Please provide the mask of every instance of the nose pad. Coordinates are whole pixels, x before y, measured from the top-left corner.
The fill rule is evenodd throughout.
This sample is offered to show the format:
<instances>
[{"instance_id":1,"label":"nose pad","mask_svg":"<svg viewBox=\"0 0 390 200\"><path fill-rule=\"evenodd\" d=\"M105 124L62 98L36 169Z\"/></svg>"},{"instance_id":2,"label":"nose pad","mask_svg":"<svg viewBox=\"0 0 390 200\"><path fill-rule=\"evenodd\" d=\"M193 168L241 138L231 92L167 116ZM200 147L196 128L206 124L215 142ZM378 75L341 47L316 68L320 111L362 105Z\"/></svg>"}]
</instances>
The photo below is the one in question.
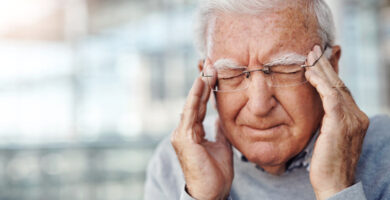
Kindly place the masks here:
<instances>
[{"instance_id":1,"label":"nose pad","mask_svg":"<svg viewBox=\"0 0 390 200\"><path fill-rule=\"evenodd\" d=\"M264 66L263 70L262 71L263 73L269 75L271 72L269 67L268 66Z\"/></svg>"},{"instance_id":2,"label":"nose pad","mask_svg":"<svg viewBox=\"0 0 390 200\"><path fill-rule=\"evenodd\" d=\"M245 72L246 73L246 77L248 80L250 76L250 72Z\"/></svg>"},{"instance_id":3,"label":"nose pad","mask_svg":"<svg viewBox=\"0 0 390 200\"><path fill-rule=\"evenodd\" d=\"M263 74L264 80L266 80L268 86L271 86L272 84L272 80L270 68L267 66L263 66L263 68L262 69L258 69L244 72L245 74L246 79L249 79L255 72L259 72L259 74Z\"/></svg>"}]
</instances>

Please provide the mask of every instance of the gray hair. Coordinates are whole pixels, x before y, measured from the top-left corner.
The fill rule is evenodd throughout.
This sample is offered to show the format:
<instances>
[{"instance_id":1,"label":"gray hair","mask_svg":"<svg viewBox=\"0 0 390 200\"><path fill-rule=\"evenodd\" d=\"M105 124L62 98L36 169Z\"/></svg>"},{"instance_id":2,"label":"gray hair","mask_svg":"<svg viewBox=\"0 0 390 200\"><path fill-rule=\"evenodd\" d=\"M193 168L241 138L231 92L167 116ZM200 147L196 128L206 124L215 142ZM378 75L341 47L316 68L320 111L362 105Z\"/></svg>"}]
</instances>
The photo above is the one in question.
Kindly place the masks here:
<instances>
[{"instance_id":1,"label":"gray hair","mask_svg":"<svg viewBox=\"0 0 390 200\"><path fill-rule=\"evenodd\" d=\"M223 12L230 12L244 14L256 15L274 9L281 9L283 5L287 5L286 0L200 0L200 3L197 14L197 20L195 26L195 45L203 58L205 58L210 53L212 46L212 36L216 19L216 11ZM331 11L327 4L322 0L303 0L309 7L309 12L313 13L316 16L318 24L318 34L322 41L323 45L327 44L334 45L335 39L335 27Z\"/></svg>"}]
</instances>

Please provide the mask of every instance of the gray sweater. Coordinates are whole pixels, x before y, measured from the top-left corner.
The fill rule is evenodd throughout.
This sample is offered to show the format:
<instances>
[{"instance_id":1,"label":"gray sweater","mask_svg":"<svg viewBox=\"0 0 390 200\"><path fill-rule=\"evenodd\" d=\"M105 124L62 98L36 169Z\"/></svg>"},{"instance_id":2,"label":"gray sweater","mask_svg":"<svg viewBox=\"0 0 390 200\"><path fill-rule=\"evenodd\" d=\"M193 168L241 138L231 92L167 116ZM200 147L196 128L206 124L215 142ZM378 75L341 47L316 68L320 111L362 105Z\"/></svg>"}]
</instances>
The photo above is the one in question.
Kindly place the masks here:
<instances>
[{"instance_id":1,"label":"gray sweater","mask_svg":"<svg viewBox=\"0 0 390 200\"><path fill-rule=\"evenodd\" d=\"M308 167L310 164L311 155L316 137L314 137L308 146L290 162L285 173L279 176L271 175L247 160L236 150L234 154L234 178L229 199L260 199L264 200L295 199L303 200L310 199L315 199L315 195L309 179ZM361 156L357 167L356 176L356 183L333 196L329 199L358 200L362 199L375 200L390 200L390 117L386 116L377 116L372 118L364 142ZM145 186L145 200L165 199L169 200L180 199L193 199L185 191L185 183L183 174L177 158L168 138L161 142L150 161L147 172L147 178Z\"/></svg>"}]
</instances>

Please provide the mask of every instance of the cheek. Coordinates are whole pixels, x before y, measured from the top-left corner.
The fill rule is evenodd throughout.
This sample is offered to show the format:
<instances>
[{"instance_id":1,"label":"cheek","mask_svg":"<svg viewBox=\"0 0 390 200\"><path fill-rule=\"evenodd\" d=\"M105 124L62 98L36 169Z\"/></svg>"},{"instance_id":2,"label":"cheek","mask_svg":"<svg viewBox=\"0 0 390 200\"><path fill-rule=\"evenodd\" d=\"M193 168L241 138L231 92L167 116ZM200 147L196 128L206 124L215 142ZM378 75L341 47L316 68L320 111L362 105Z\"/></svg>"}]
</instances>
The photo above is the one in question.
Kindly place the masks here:
<instances>
[{"instance_id":1,"label":"cheek","mask_svg":"<svg viewBox=\"0 0 390 200\"><path fill-rule=\"evenodd\" d=\"M219 117L223 125L226 129L225 135L231 143L235 146L239 146L240 141L242 141L241 134L237 134L241 131L238 130L239 127L236 126L236 119L243 107L246 105L247 99L244 94L238 92L236 93L217 93L216 98L217 106L218 114L219 112Z\"/></svg>"},{"instance_id":2,"label":"cheek","mask_svg":"<svg viewBox=\"0 0 390 200\"><path fill-rule=\"evenodd\" d=\"M247 101L247 98L243 94L239 92L234 92L236 93L216 93L216 97L217 109L220 117L223 122L228 123L234 123L234 121L236 117L239 113L242 108L243 107L244 107Z\"/></svg>"},{"instance_id":3,"label":"cheek","mask_svg":"<svg viewBox=\"0 0 390 200\"><path fill-rule=\"evenodd\" d=\"M277 94L280 103L293 121L296 131L293 131L297 133L304 131L302 130L307 130L311 131L317 127L322 114L322 107L321 100L314 87L307 84L293 88L289 88L289 91L282 91Z\"/></svg>"}]
</instances>

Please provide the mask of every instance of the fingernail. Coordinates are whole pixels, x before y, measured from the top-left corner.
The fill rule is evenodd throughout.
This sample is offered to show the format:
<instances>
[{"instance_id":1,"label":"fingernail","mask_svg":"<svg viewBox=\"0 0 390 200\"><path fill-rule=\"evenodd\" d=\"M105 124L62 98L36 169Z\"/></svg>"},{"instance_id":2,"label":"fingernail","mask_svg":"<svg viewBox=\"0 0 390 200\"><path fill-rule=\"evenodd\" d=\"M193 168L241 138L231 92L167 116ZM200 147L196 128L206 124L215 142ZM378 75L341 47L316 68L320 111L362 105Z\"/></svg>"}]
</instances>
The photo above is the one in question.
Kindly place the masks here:
<instances>
[{"instance_id":1,"label":"fingernail","mask_svg":"<svg viewBox=\"0 0 390 200\"><path fill-rule=\"evenodd\" d=\"M316 45L314 49L317 55L320 55L322 53L321 50L320 46L318 45Z\"/></svg>"},{"instance_id":2,"label":"fingernail","mask_svg":"<svg viewBox=\"0 0 390 200\"><path fill-rule=\"evenodd\" d=\"M309 53L307 57L307 63L308 65L312 65L314 61L314 57L313 54L314 56L314 51L313 51L309 52Z\"/></svg>"}]
</instances>

